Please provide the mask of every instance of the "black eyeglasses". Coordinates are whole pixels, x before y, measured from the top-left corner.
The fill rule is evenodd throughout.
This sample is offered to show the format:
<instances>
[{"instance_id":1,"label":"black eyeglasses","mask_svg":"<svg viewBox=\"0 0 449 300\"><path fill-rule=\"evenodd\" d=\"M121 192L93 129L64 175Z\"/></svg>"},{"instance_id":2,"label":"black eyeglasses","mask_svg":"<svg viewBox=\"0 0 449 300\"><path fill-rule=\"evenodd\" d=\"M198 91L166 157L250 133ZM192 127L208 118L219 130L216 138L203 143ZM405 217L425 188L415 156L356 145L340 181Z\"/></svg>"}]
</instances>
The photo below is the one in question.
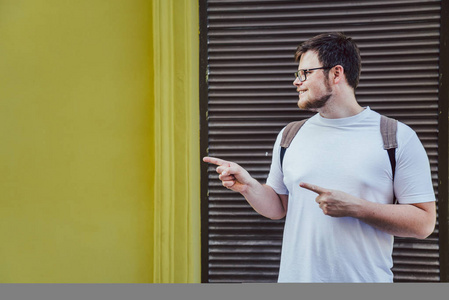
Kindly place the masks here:
<instances>
[{"instance_id":1,"label":"black eyeglasses","mask_svg":"<svg viewBox=\"0 0 449 300\"><path fill-rule=\"evenodd\" d=\"M319 68L301 69L294 73L295 74L295 78L300 78L298 79L302 82L306 81L307 77L307 74L314 70L323 69L330 69L333 67L319 67Z\"/></svg>"}]
</instances>

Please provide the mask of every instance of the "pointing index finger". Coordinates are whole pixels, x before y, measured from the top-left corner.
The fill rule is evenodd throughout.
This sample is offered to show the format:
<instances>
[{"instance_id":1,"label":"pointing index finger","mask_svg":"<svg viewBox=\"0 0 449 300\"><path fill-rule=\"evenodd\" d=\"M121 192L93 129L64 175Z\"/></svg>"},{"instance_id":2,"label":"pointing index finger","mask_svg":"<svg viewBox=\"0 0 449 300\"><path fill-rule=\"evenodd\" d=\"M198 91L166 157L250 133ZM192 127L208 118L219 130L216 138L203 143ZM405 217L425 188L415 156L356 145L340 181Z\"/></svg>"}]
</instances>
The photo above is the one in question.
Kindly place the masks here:
<instances>
[{"instance_id":1,"label":"pointing index finger","mask_svg":"<svg viewBox=\"0 0 449 300\"><path fill-rule=\"evenodd\" d=\"M212 157L204 157L203 160L205 162L214 164L220 166L227 164L228 168L230 165L230 163L229 162L218 158Z\"/></svg>"},{"instance_id":2,"label":"pointing index finger","mask_svg":"<svg viewBox=\"0 0 449 300\"><path fill-rule=\"evenodd\" d=\"M307 183L302 182L298 185L300 185L300 187L307 189L318 194L321 194L327 192L328 190L324 188L320 187L319 186Z\"/></svg>"}]
</instances>

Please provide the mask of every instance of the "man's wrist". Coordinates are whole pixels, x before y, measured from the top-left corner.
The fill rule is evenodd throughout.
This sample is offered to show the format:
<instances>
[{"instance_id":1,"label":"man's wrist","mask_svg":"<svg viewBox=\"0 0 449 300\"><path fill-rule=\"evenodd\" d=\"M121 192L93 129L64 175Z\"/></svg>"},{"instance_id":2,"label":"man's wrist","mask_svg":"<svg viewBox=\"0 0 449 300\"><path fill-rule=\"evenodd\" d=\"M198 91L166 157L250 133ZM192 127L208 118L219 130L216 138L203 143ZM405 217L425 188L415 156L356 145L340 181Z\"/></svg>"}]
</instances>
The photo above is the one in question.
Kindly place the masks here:
<instances>
[{"instance_id":1,"label":"man's wrist","mask_svg":"<svg viewBox=\"0 0 449 300\"><path fill-rule=\"evenodd\" d=\"M257 190L262 186L257 180L252 177L251 178L249 182L247 182L245 189L240 193L245 197L250 195L256 193Z\"/></svg>"},{"instance_id":2,"label":"man's wrist","mask_svg":"<svg viewBox=\"0 0 449 300\"><path fill-rule=\"evenodd\" d=\"M369 210L369 204L370 202L361 198L355 198L353 207L352 212L354 218L361 219L365 218L367 213Z\"/></svg>"}]
</instances>

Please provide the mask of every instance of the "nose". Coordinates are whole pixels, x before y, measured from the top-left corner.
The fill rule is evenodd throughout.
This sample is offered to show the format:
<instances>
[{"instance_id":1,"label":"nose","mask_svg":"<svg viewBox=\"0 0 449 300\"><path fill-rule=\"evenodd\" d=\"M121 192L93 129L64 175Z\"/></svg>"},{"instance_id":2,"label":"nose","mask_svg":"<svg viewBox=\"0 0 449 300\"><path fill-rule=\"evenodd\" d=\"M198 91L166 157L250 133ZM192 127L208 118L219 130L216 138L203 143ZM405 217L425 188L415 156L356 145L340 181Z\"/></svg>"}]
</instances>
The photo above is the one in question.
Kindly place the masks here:
<instances>
[{"instance_id":1,"label":"nose","mask_svg":"<svg viewBox=\"0 0 449 300\"><path fill-rule=\"evenodd\" d=\"M295 78L294 82L293 80L293 85L298 87L299 86L303 83L299 80L298 76L297 78Z\"/></svg>"}]
</instances>

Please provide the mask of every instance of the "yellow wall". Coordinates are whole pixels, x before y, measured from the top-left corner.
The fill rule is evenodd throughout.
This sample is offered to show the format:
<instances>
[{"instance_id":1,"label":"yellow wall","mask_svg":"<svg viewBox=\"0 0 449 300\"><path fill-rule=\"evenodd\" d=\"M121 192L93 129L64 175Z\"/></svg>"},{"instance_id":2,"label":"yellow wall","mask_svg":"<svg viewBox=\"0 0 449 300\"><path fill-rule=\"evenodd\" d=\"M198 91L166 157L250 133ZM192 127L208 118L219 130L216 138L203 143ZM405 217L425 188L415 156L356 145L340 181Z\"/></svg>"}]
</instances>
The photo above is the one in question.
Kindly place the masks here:
<instances>
[{"instance_id":1,"label":"yellow wall","mask_svg":"<svg viewBox=\"0 0 449 300\"><path fill-rule=\"evenodd\" d=\"M154 177L153 110L152 2L147 0L83 0L71 1L49 0L0 0L0 260L0 282L153 282L153 181Z\"/></svg>"}]
</instances>

